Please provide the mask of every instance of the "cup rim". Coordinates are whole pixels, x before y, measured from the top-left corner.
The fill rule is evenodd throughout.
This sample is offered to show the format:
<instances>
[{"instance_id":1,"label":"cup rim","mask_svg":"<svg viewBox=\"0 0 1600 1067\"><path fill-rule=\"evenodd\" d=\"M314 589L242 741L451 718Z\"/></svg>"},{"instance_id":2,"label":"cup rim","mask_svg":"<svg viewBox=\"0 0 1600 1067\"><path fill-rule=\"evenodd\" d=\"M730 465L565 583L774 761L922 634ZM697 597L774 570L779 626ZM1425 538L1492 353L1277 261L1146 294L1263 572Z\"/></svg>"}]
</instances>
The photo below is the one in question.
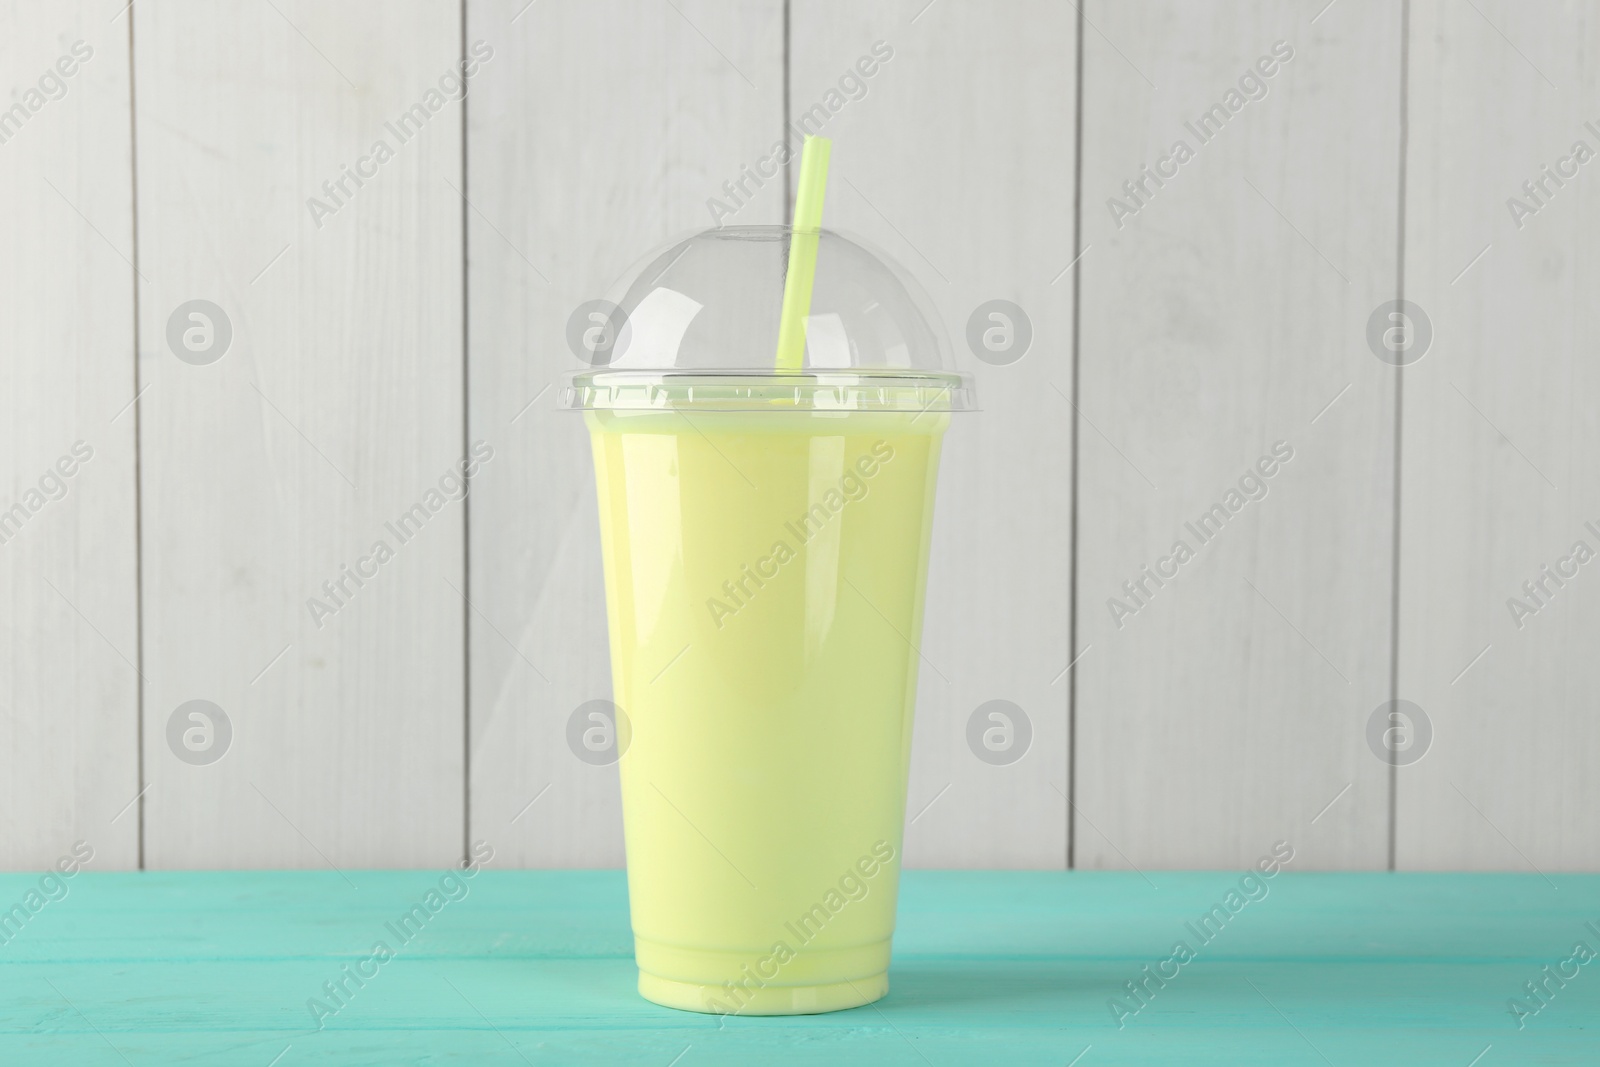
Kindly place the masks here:
<instances>
[{"instance_id":1,"label":"cup rim","mask_svg":"<svg viewBox=\"0 0 1600 1067\"><path fill-rule=\"evenodd\" d=\"M805 368L789 371L741 368L724 370L629 370L593 369L574 373L560 396L559 406L565 410L679 411L738 411L782 414L797 411L820 412L948 412L976 410L971 375L958 372L892 368Z\"/></svg>"}]
</instances>

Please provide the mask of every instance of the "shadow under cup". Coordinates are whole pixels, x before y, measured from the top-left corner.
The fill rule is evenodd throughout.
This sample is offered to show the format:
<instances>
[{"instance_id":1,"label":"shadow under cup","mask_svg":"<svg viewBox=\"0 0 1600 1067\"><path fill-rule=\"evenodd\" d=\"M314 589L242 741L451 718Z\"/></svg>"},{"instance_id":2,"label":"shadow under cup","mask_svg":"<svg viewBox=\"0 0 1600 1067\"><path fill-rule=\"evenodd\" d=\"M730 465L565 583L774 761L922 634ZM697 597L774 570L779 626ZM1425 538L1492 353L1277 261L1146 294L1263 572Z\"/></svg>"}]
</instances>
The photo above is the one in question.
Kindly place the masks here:
<instances>
[{"instance_id":1,"label":"shadow under cup","mask_svg":"<svg viewBox=\"0 0 1600 1067\"><path fill-rule=\"evenodd\" d=\"M629 888L641 995L673 1008L715 1013L801 1014L859 1006L885 995L894 921L932 514L941 440L950 415L928 401L940 382L906 381L839 408L741 391L739 403L693 379L644 406L585 404L596 469L615 700L629 727L620 761Z\"/></svg>"}]
</instances>

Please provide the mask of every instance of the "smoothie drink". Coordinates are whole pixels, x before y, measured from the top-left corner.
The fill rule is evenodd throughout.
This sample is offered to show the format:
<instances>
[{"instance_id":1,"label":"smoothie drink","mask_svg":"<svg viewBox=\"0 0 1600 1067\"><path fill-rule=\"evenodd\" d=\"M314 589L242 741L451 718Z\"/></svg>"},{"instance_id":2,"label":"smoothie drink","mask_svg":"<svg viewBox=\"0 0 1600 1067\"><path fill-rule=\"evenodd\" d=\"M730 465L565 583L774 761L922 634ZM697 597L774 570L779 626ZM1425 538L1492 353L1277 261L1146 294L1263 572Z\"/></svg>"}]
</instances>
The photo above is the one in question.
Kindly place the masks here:
<instances>
[{"instance_id":1,"label":"smoothie drink","mask_svg":"<svg viewBox=\"0 0 1600 1067\"><path fill-rule=\"evenodd\" d=\"M934 496L941 440L952 412L972 406L966 377L954 371L924 292L883 256L820 226L830 142L811 136L805 142L791 227L724 227L675 243L647 260L617 289L621 302L589 301L568 328L576 355L605 369L578 374L564 404L585 412L596 468L631 908L641 995L670 1007L713 1013L798 1014L857 1007L887 994ZM586 352L573 339L592 334L598 342Z\"/></svg>"},{"instance_id":2,"label":"smoothie drink","mask_svg":"<svg viewBox=\"0 0 1600 1067\"><path fill-rule=\"evenodd\" d=\"M620 761L630 897L641 993L653 1001L688 1010L748 1014L814 1013L865 1004L885 994L897 889L933 499L945 412L879 389L880 410L627 410L591 406L586 412L596 466L615 700L632 729Z\"/></svg>"}]
</instances>

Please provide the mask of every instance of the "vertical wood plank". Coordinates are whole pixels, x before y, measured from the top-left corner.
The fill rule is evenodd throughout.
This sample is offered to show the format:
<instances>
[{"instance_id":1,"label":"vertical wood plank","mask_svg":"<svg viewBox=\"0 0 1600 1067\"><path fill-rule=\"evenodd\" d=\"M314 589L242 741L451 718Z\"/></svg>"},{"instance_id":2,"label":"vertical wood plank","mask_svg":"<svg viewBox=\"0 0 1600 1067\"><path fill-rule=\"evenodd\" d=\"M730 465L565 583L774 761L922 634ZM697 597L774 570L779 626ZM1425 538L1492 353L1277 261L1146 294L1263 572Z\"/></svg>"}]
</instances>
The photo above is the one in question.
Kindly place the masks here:
<instances>
[{"instance_id":1,"label":"vertical wood plank","mask_svg":"<svg viewBox=\"0 0 1600 1067\"><path fill-rule=\"evenodd\" d=\"M0 199L6 214L0 246L0 437L0 740L0 869L49 867L80 838L95 848L94 869L132 868L138 864L137 755L138 673L135 473L133 335L134 259L127 28L114 1L53 4L0 3Z\"/></svg>"},{"instance_id":2,"label":"vertical wood plank","mask_svg":"<svg viewBox=\"0 0 1600 1067\"><path fill-rule=\"evenodd\" d=\"M1406 292L1432 322L1432 350L1404 372L1400 696L1420 706L1433 728L1432 747L1418 763L1398 768L1397 866L1412 869L1600 870L1600 722L1593 713L1600 672L1593 649L1600 627L1600 584L1573 555L1578 542L1600 553L1600 492L1591 465L1600 444L1600 372L1594 360L1596 164L1572 160L1577 142L1600 154L1600 24L1574 7L1486 2L1461 6L1417 0L1412 5Z\"/></svg>"},{"instance_id":3,"label":"vertical wood plank","mask_svg":"<svg viewBox=\"0 0 1600 1067\"><path fill-rule=\"evenodd\" d=\"M524 866L612 866L624 860L616 766L593 766L575 758L566 741L568 719L581 703L611 696L593 470L582 420L552 407L563 376L584 367L566 347L566 323L580 302L602 296L625 268L675 234L712 225L707 202L782 135L783 4L702 0L643 6L612 2L564 5L474 1L468 4L468 37L493 41L501 56L475 87L468 107L470 424L473 436L495 443L496 458L482 473L471 497L471 833L495 841L501 863ZM738 214L739 222L777 223L784 212L781 182L769 181Z\"/></svg>"},{"instance_id":4,"label":"vertical wood plank","mask_svg":"<svg viewBox=\"0 0 1600 1067\"><path fill-rule=\"evenodd\" d=\"M140 338L146 692L147 862L150 867L435 866L461 854L463 842L463 512L440 487L463 455L461 105L446 97L462 54L458 6L428 2L323 4L277 0L270 4L140 3L134 5L141 289ZM227 716L232 736L221 759L222 732L185 719L200 754L170 740L171 715L190 700L212 701ZM212 301L231 324L231 341L219 360L201 321L173 313L192 300ZM194 361L179 359L168 332L193 329Z\"/></svg>"},{"instance_id":5,"label":"vertical wood plank","mask_svg":"<svg viewBox=\"0 0 1600 1067\"><path fill-rule=\"evenodd\" d=\"M1390 691L1394 373L1366 349L1367 315L1396 291L1400 12L1380 0L1348 0L1321 12L1301 4L1264 0L1220 9L1175 3L1086 6L1085 70L1079 531L1077 715L1077 866L1214 867L1247 865L1280 837L1296 845L1298 867L1382 867L1387 863L1388 768L1365 744L1365 721ZM1294 457L1241 487L1280 440ZM1169 173L1137 196L1123 188L1149 164ZM1216 504L1228 509L1204 539L1189 527ZM1214 105L1225 110L1197 135L1195 127ZM1192 155L1162 165L1180 139ZM1142 575L1146 566L1170 572L1161 585ZM1185 542L1193 558L1174 559L1175 541ZM1281 40L1294 56L1271 58Z\"/></svg>"},{"instance_id":6,"label":"vertical wood plank","mask_svg":"<svg viewBox=\"0 0 1600 1067\"><path fill-rule=\"evenodd\" d=\"M929 581L905 848L909 865L1063 868L1067 852L1069 603L1071 552L1072 291L1074 158L1076 17L1070 5L1032 3L982 7L907 3L888 8L831 2L792 5L791 117L834 139L826 218L828 226L859 234L895 258L924 283L943 317L960 368L974 372L982 411L954 417L945 444ZM1020 307L1031 328L1031 346L996 334L996 365L979 361L968 343L969 322L981 305L1001 299ZM981 759L968 739L974 714L979 733L994 728L996 750ZM979 708L1003 700L1014 732ZM861 75L863 57L878 61L871 77ZM1006 328L983 313L979 330ZM1025 717L1032 741L1021 742Z\"/></svg>"}]
</instances>

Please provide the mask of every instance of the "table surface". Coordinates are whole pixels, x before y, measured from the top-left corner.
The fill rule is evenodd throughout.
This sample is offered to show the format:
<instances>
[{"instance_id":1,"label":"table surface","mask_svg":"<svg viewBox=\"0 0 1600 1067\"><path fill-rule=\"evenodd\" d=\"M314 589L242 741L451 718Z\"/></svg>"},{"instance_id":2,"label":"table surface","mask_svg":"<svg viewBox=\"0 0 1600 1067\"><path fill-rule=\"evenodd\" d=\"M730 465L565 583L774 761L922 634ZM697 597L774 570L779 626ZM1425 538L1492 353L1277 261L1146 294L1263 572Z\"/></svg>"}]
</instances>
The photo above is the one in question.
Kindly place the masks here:
<instances>
[{"instance_id":1,"label":"table surface","mask_svg":"<svg viewBox=\"0 0 1600 1067\"><path fill-rule=\"evenodd\" d=\"M968 1064L1134 1065L1279 1064L1493 1067L1509 1064L1600 1064L1600 963L1572 962L1579 942L1600 953L1600 875L1283 873L1238 897L1239 872L909 872L904 876L890 994L876 1005L816 1017L720 1018L660 1008L637 997L623 874L619 871L487 871L480 872L403 945L388 926L440 885L441 871L82 873L41 893L40 875L0 874L0 908L38 906L0 948L0 1063L96 1065L207 1063L286 1067L308 1064L629 1064L638 1067L700 1067L712 1064ZM397 951L318 1028L308 1002L382 940ZM1168 978L1139 1003L1124 988L1148 966ZM1238 909L1205 940L1195 928L1214 905ZM1543 981L1546 992L1535 1000L1524 984ZM1180 940L1191 958L1169 963ZM1520 1019L1510 1009L1515 998L1531 1013Z\"/></svg>"}]
</instances>

